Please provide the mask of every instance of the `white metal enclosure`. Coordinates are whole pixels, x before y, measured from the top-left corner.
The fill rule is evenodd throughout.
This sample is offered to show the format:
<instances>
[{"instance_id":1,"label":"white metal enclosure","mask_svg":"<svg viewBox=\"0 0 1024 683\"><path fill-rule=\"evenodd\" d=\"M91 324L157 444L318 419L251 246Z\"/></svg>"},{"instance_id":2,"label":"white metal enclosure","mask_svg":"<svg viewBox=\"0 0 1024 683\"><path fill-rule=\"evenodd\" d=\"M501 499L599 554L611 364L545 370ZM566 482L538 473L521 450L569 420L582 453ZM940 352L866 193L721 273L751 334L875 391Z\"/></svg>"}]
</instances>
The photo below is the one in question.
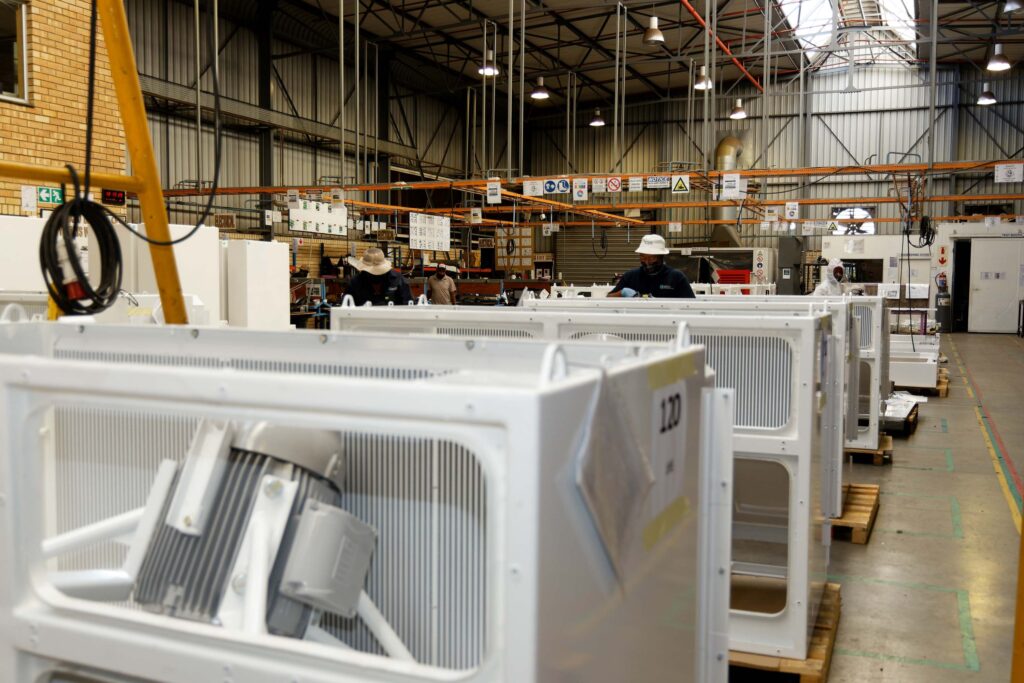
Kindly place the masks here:
<instances>
[{"instance_id":1,"label":"white metal enclosure","mask_svg":"<svg viewBox=\"0 0 1024 683\"><path fill-rule=\"evenodd\" d=\"M922 335L890 334L889 365L890 379L896 387L926 388L935 389L938 379L938 364L940 352L939 335Z\"/></svg>"},{"instance_id":2,"label":"white metal enclosure","mask_svg":"<svg viewBox=\"0 0 1024 683\"><path fill-rule=\"evenodd\" d=\"M833 416L826 411L825 382L834 381L844 366L827 358L832 318L826 313L811 314L809 304L804 315L745 316L709 315L680 311L670 315L636 306L604 312L574 308L569 312L558 311L558 300L540 310L485 311L443 307L407 309L343 308L332 310L332 327L352 332L403 332L441 335L560 339L613 338L630 342L671 342L680 322L685 322L694 340L708 347L708 363L715 372L717 385L736 391L735 441L736 449L733 542L733 602L730 623L731 649L803 658L816 615L828 559L830 531L825 515L836 503L829 501L821 454L825 432ZM762 595L784 596L764 604Z\"/></svg>"},{"instance_id":3,"label":"white metal enclosure","mask_svg":"<svg viewBox=\"0 0 1024 683\"><path fill-rule=\"evenodd\" d=\"M763 304L805 306L813 302L853 302L853 313L858 322L860 339L859 350L860 370L856 379L860 402L857 436L847 433L847 448L876 449L879 444L881 416L884 412L883 402L889 396L891 387L889 372L889 315L884 298L876 296L849 297L845 296L750 296L716 297L715 301L736 302L748 306ZM671 299L607 299L589 302L585 301L561 300L556 303L549 301L526 301L523 305L528 308L574 307L581 308L619 309L630 306L641 306L672 311L692 305L691 300Z\"/></svg>"},{"instance_id":4,"label":"white metal enclosure","mask_svg":"<svg viewBox=\"0 0 1024 683\"><path fill-rule=\"evenodd\" d=\"M673 350L614 344L562 344L350 335L22 323L0 326L0 410L8 437L0 446L0 595L0 679L20 683L54 670L103 671L167 681L219 680L225 676L258 683L301 677L302 681L565 681L568 652L571 672L590 681L661 681L669 671L685 680L724 681L724 624L697 624L699 614L724 613L727 586L699 542L713 542L715 510L729 503L728 473L699 467L720 450L730 450L729 396L709 389L700 347ZM377 528L380 538L366 590L412 654L414 662L383 657L366 629L324 619L329 643L246 633L144 613L129 604L106 604L69 597L54 587L55 572L118 567L126 549L111 541L47 562L39 548L141 504L162 461L179 461L197 420L213 416L226 419L271 419L299 427L338 430L350 454L344 505ZM655 480L621 544L618 565L576 484L579 467L612 466L625 450L614 434L628 434L650 461ZM667 390L682 395L681 440L666 451L655 429L658 401Z\"/></svg>"}]
</instances>

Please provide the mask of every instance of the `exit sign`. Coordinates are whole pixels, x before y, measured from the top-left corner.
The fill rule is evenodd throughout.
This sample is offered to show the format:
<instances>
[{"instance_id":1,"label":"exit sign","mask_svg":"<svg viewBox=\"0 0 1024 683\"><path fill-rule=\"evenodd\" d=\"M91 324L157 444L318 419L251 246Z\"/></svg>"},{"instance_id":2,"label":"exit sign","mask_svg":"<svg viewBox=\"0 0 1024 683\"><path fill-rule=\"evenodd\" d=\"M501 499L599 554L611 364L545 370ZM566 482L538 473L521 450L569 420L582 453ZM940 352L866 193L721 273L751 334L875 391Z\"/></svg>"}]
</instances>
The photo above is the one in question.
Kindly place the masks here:
<instances>
[{"instance_id":1,"label":"exit sign","mask_svg":"<svg viewBox=\"0 0 1024 683\"><path fill-rule=\"evenodd\" d=\"M36 188L38 203L43 204L60 204L64 203L64 197L62 188L40 187Z\"/></svg>"}]
</instances>

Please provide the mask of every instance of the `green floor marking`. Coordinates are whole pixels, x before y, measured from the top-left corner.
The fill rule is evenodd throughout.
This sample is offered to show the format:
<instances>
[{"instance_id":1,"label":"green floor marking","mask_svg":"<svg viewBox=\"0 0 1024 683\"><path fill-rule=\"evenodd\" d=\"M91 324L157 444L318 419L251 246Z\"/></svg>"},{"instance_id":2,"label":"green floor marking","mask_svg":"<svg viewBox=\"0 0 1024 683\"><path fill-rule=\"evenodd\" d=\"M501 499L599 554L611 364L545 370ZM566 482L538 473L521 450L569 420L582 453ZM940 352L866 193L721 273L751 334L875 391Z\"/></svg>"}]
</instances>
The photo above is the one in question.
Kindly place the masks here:
<instances>
[{"instance_id":1,"label":"green floor marking","mask_svg":"<svg viewBox=\"0 0 1024 683\"><path fill-rule=\"evenodd\" d=\"M904 469L922 471L937 471L954 472L954 465L952 453L952 449L948 448L944 448L945 461L945 467L933 467L913 466L894 464L891 466L896 469ZM941 450L937 446L934 450Z\"/></svg>"},{"instance_id":2,"label":"green floor marking","mask_svg":"<svg viewBox=\"0 0 1024 683\"><path fill-rule=\"evenodd\" d=\"M980 671L980 662L973 630L973 623L970 610L968 590L941 586L919 582L913 582L849 575L828 575L828 580L843 583L851 583L855 582L898 587L928 592L946 593L955 595L957 600L958 621L961 638L964 664L956 664L924 658L914 658L835 647L834 652L841 655L864 657L884 661L915 665L920 665L942 669L975 672Z\"/></svg>"},{"instance_id":3,"label":"green floor marking","mask_svg":"<svg viewBox=\"0 0 1024 683\"><path fill-rule=\"evenodd\" d=\"M941 418L941 431L944 433L948 433L948 426L947 419L945 418Z\"/></svg>"}]
</instances>

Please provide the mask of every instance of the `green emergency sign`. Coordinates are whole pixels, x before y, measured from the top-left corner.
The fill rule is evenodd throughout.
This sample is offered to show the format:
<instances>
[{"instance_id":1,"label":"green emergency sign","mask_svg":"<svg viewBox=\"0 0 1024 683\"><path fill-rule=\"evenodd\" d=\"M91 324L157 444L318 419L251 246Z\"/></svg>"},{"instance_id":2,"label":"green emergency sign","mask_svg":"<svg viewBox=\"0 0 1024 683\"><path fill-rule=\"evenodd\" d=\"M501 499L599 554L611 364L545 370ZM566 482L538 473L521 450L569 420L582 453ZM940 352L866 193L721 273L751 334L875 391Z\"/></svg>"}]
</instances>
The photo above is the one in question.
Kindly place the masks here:
<instances>
[{"instance_id":1,"label":"green emergency sign","mask_svg":"<svg viewBox=\"0 0 1024 683\"><path fill-rule=\"evenodd\" d=\"M43 187L36 187L38 203L43 204L60 204L64 203L63 191L61 188Z\"/></svg>"}]
</instances>

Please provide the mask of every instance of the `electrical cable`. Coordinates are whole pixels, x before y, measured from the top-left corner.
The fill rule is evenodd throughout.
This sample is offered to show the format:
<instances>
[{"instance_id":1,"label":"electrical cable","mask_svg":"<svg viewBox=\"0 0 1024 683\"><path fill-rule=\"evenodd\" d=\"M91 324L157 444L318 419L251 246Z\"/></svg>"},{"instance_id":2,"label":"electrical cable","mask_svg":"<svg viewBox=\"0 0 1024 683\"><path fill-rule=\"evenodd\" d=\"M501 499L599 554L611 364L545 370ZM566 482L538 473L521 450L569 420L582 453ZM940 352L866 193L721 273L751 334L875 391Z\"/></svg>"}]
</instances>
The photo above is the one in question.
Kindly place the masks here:
<instances>
[{"instance_id":1,"label":"electrical cable","mask_svg":"<svg viewBox=\"0 0 1024 683\"><path fill-rule=\"evenodd\" d=\"M122 253L114 226L115 221L144 242L159 246L172 246L191 238L210 216L219 183L222 142L220 123L220 95L219 72L215 64L213 73L215 134L214 175L209 198L197 224L185 236L170 240L156 240L139 232L105 206L90 200L94 119L96 54L98 10L96 0L91 1L86 128L85 164L84 183L80 183L78 173L70 164L66 165L72 180L74 198L55 209L44 226L40 244L40 265L48 292L61 311L69 315L84 315L102 312L115 302L121 290L122 272ZM93 236L100 263L99 283L94 287L80 261L75 239L82 234L83 220ZM213 42L213 19L211 10L208 14L208 44L211 55L215 54Z\"/></svg>"}]
</instances>

